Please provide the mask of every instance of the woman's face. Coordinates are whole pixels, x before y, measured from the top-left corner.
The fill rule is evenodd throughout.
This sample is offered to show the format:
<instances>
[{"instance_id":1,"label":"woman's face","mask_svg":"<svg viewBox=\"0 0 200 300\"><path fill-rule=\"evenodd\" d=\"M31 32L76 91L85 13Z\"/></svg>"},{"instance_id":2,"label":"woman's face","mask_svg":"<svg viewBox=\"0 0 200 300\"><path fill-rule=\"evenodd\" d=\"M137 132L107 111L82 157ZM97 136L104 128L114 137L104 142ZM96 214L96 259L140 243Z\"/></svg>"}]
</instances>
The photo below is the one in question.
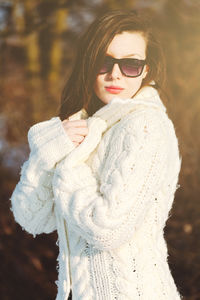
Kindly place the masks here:
<instances>
[{"instance_id":1,"label":"woman's face","mask_svg":"<svg viewBox=\"0 0 200 300\"><path fill-rule=\"evenodd\" d=\"M148 67L149 66L145 65L142 74L139 76L134 78L128 77L122 74L118 64L114 64L113 68L110 72L103 74L98 74L96 80L94 87L95 93L100 100L106 104L110 102L115 95L123 99L130 98L134 96L139 89L142 83L143 78L147 75ZM106 55L119 59L122 58L136 58L142 60L146 58L146 41L141 33L135 32L123 32L123 33L115 35L108 48L106 52Z\"/></svg>"}]
</instances>

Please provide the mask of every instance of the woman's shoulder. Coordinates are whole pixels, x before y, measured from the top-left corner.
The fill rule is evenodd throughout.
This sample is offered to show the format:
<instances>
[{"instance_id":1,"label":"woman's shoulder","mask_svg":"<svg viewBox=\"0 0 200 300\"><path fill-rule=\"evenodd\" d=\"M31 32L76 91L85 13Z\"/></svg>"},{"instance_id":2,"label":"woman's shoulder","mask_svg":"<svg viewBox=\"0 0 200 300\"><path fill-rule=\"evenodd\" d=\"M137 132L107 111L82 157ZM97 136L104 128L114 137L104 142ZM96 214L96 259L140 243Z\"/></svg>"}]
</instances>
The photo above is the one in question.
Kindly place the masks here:
<instances>
[{"instance_id":1,"label":"woman's shoulder","mask_svg":"<svg viewBox=\"0 0 200 300\"><path fill-rule=\"evenodd\" d=\"M169 141L169 144L173 140L177 141L177 137L174 124L167 114L167 112L155 107L148 107L144 105L138 105L136 110L128 114L123 118L122 118L118 124L116 124L115 136L124 135L125 139L127 134L131 134L139 139L143 136L149 137L149 140L156 139L161 141L165 139Z\"/></svg>"},{"instance_id":2,"label":"woman's shoulder","mask_svg":"<svg viewBox=\"0 0 200 300\"><path fill-rule=\"evenodd\" d=\"M128 125L128 126L133 125L133 126L137 124L138 123L142 125L144 123L148 123L150 127L150 125L156 125L158 126L164 122L169 123L167 124L172 123L167 113L161 109L157 108L158 107L147 106L143 104L138 104L135 108L135 110L126 115L120 120L121 126Z\"/></svg>"}]
</instances>

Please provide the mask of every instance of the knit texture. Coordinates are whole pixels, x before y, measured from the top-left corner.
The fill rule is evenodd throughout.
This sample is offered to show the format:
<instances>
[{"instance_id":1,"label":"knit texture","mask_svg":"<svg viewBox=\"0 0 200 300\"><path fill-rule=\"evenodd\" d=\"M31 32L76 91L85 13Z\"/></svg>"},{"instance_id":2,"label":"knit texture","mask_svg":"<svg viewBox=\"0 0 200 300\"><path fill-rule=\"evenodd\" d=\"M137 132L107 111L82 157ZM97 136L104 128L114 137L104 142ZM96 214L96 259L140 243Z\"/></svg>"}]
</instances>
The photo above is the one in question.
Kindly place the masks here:
<instances>
[{"instance_id":1,"label":"knit texture","mask_svg":"<svg viewBox=\"0 0 200 300\"><path fill-rule=\"evenodd\" d=\"M128 300L170 300L177 300L181 298L170 271L167 260L168 255L166 243L164 237L164 228L172 206L175 192L178 187L178 178L181 166L181 158L179 154L178 143L173 124L166 113L166 109L159 97L158 92L152 87L143 87L133 99L121 99L117 97L97 111L93 116L87 119L89 132L82 143L75 149L63 129L59 117L34 125L28 134L31 150L29 159L22 168L20 181L17 185L11 198L12 208L16 221L29 232L35 235L44 232L49 233L57 228L59 241L59 271L57 300L67 300L71 287L74 300ZM86 118L85 111L82 110L71 118Z\"/></svg>"}]
</instances>

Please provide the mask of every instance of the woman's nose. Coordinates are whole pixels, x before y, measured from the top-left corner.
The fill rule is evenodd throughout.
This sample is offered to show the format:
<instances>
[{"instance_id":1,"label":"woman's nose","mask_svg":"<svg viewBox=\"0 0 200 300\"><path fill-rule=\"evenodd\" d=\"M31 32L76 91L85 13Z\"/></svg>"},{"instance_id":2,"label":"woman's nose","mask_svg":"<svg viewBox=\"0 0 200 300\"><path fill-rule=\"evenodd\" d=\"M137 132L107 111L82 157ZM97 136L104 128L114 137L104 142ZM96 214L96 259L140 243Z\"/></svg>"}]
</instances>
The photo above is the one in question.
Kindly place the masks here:
<instances>
[{"instance_id":1,"label":"woman's nose","mask_svg":"<svg viewBox=\"0 0 200 300\"><path fill-rule=\"evenodd\" d=\"M118 64L116 62L113 66L112 71L111 69L110 76L113 78L121 78L122 76L122 74Z\"/></svg>"}]
</instances>

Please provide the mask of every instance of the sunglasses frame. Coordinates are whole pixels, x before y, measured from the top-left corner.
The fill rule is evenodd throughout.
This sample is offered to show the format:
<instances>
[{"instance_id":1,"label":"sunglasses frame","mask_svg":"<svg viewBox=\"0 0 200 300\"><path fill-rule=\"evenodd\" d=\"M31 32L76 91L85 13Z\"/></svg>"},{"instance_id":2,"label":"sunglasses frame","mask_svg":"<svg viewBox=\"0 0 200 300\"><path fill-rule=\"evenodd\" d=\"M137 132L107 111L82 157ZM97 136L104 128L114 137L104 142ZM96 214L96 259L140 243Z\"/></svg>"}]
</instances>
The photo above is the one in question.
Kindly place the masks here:
<instances>
[{"instance_id":1,"label":"sunglasses frame","mask_svg":"<svg viewBox=\"0 0 200 300\"><path fill-rule=\"evenodd\" d=\"M108 56L107 55L105 60L108 59L111 61L108 63L112 62L111 65L111 66L109 70L105 72L99 72L99 74L103 74L111 72L113 68L114 64L116 64L117 63L119 67L121 72L124 76L133 78L137 77L141 75L145 65L147 61L145 60L147 59L143 60L142 60L134 58L125 58L119 59ZM121 64L123 64L124 61L135 61L137 62L139 67L143 67L142 68L139 74L135 76L130 75L126 75L123 70Z\"/></svg>"}]
</instances>

